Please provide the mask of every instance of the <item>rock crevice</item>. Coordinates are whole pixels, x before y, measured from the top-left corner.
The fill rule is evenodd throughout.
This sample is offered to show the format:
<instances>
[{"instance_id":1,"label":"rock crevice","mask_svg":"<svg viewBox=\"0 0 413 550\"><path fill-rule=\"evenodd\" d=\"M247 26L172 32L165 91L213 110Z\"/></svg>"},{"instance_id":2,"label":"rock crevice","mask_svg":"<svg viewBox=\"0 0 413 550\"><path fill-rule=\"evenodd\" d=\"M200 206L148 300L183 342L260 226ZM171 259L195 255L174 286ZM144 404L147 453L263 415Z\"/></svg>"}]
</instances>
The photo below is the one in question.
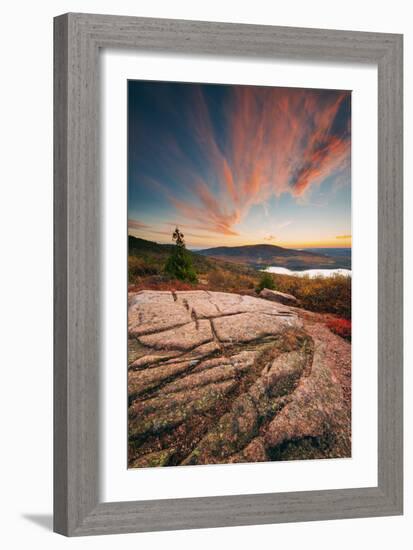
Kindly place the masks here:
<instances>
[{"instance_id":1,"label":"rock crevice","mask_svg":"<svg viewBox=\"0 0 413 550\"><path fill-rule=\"evenodd\" d=\"M295 458L302 450L312 458L309 448L314 449L315 457L351 456L349 413L343 404L341 387L335 380L326 362L323 347L306 332L296 310L275 302L249 296L207 291L169 292L142 291L129 297L129 360L128 379L129 413L129 467L137 467L265 461Z\"/></svg>"}]
</instances>

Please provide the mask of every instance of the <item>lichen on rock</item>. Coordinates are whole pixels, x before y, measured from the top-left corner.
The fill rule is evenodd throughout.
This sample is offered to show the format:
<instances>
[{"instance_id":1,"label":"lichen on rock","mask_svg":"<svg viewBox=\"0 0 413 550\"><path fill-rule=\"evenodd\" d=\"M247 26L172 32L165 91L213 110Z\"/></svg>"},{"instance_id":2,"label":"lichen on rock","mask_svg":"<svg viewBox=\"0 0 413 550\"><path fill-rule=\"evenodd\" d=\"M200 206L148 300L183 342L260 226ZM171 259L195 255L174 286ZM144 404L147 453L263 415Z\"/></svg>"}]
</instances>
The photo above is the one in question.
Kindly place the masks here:
<instances>
[{"instance_id":1,"label":"lichen on rock","mask_svg":"<svg viewBox=\"0 0 413 550\"><path fill-rule=\"evenodd\" d=\"M303 322L295 310L283 304L250 296L208 291L185 291L173 293L165 291L142 291L129 294L129 342L128 397L129 468L142 467L263 461L295 458L301 451L304 457L350 456L350 419L343 398L340 384L334 378L320 342L314 340L303 328Z\"/></svg>"}]
</instances>

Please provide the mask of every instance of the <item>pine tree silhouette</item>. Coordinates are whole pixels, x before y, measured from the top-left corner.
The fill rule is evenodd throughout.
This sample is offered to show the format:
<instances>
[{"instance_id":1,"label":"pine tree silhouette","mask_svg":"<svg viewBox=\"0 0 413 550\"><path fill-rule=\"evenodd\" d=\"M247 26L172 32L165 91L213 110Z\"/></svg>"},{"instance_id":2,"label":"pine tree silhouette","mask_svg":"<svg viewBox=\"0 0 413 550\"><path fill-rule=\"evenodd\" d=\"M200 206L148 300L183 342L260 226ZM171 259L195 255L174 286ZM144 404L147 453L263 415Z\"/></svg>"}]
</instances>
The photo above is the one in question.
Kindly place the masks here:
<instances>
[{"instance_id":1,"label":"pine tree silhouette","mask_svg":"<svg viewBox=\"0 0 413 550\"><path fill-rule=\"evenodd\" d=\"M184 234L176 227L171 238L175 242L175 246L165 265L164 272L172 278L193 283L197 283L197 276L193 266L192 259L186 248L184 238Z\"/></svg>"}]
</instances>

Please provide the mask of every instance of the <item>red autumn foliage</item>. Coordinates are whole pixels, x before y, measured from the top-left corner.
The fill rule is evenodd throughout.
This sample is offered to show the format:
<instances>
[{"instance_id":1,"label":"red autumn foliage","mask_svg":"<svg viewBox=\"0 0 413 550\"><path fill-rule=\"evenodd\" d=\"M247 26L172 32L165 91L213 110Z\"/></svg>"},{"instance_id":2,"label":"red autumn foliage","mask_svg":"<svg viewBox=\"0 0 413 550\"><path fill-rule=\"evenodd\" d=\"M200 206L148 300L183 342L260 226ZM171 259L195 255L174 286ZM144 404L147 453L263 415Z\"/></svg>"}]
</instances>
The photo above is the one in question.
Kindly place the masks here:
<instances>
[{"instance_id":1,"label":"red autumn foliage","mask_svg":"<svg viewBox=\"0 0 413 550\"><path fill-rule=\"evenodd\" d=\"M146 280L141 282L137 284L132 284L128 285L128 292L138 292L142 290L165 290L184 291L200 289L206 289L205 285L198 284L198 285L185 282L177 280L158 280L155 278L152 280Z\"/></svg>"},{"instance_id":2,"label":"red autumn foliage","mask_svg":"<svg viewBox=\"0 0 413 550\"><path fill-rule=\"evenodd\" d=\"M342 337L343 338L351 341L351 320L346 319L342 318L329 318L326 323L327 327L334 333Z\"/></svg>"}]
</instances>

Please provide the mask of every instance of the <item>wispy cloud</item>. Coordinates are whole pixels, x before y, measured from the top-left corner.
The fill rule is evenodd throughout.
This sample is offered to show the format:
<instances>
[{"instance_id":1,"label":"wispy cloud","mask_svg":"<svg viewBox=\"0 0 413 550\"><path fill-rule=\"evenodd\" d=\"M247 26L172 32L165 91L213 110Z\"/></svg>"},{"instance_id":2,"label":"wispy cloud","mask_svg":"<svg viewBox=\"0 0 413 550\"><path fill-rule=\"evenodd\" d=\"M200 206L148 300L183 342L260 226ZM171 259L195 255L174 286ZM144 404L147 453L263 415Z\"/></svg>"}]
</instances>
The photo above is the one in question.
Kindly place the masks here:
<instances>
[{"instance_id":1,"label":"wispy cloud","mask_svg":"<svg viewBox=\"0 0 413 550\"><path fill-rule=\"evenodd\" d=\"M277 229L279 229L279 230L287 227L292 224L292 220L287 220L283 222L282 222L277 225Z\"/></svg>"},{"instance_id":2,"label":"wispy cloud","mask_svg":"<svg viewBox=\"0 0 413 550\"><path fill-rule=\"evenodd\" d=\"M228 236L238 235L237 225L243 220L252 206L261 204L266 212L266 202L272 197L288 193L297 200L302 200L310 190L332 175L343 178L350 165L350 145L349 112L342 116L344 110L349 109L349 92L327 92L318 90L233 86L230 91L222 112L221 135L217 130L201 87L194 87L190 110L185 115L185 123L189 129L194 150L189 151L169 135L162 145L165 165L172 160L180 169L174 171L174 184L183 191L178 196L172 195L165 184L159 183L180 217L194 228Z\"/></svg>"},{"instance_id":3,"label":"wispy cloud","mask_svg":"<svg viewBox=\"0 0 413 550\"><path fill-rule=\"evenodd\" d=\"M353 237L350 235L340 235L335 237L337 238L335 239L350 239Z\"/></svg>"},{"instance_id":4,"label":"wispy cloud","mask_svg":"<svg viewBox=\"0 0 413 550\"><path fill-rule=\"evenodd\" d=\"M144 229L148 229L149 227L148 225L138 220L132 219L128 219L128 229L133 229L137 230Z\"/></svg>"}]
</instances>

